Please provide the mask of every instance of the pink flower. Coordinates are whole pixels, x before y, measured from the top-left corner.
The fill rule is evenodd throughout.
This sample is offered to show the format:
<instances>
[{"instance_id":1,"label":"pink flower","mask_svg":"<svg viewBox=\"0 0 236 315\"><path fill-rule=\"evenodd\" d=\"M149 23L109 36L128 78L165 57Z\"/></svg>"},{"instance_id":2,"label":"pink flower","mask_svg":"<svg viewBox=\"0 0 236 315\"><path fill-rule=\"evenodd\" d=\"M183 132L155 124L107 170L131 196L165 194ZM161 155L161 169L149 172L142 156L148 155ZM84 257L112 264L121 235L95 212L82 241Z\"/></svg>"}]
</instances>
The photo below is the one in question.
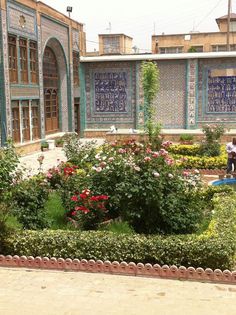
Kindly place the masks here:
<instances>
[{"instance_id":1,"label":"pink flower","mask_svg":"<svg viewBox=\"0 0 236 315\"><path fill-rule=\"evenodd\" d=\"M174 164L174 160L173 160L169 158L165 160L166 164L169 165L169 166Z\"/></svg>"},{"instance_id":2,"label":"pink flower","mask_svg":"<svg viewBox=\"0 0 236 315\"><path fill-rule=\"evenodd\" d=\"M147 147L146 152L148 154L152 153L152 151L149 147L148 149Z\"/></svg>"},{"instance_id":3,"label":"pink flower","mask_svg":"<svg viewBox=\"0 0 236 315\"><path fill-rule=\"evenodd\" d=\"M97 171L98 173L102 171L102 168L101 167L97 167L96 169L96 173Z\"/></svg>"},{"instance_id":4,"label":"pink flower","mask_svg":"<svg viewBox=\"0 0 236 315\"><path fill-rule=\"evenodd\" d=\"M114 157L109 157L111 158L108 158L109 163L110 162L114 161Z\"/></svg>"},{"instance_id":5,"label":"pink flower","mask_svg":"<svg viewBox=\"0 0 236 315\"><path fill-rule=\"evenodd\" d=\"M46 176L48 177L46 178L52 178L53 175L52 174L48 172Z\"/></svg>"},{"instance_id":6,"label":"pink flower","mask_svg":"<svg viewBox=\"0 0 236 315\"><path fill-rule=\"evenodd\" d=\"M165 156L169 154L168 153L165 149L161 149L159 152L161 156Z\"/></svg>"},{"instance_id":7,"label":"pink flower","mask_svg":"<svg viewBox=\"0 0 236 315\"><path fill-rule=\"evenodd\" d=\"M159 153L157 152L153 152L152 157L156 158L159 157Z\"/></svg>"},{"instance_id":8,"label":"pink flower","mask_svg":"<svg viewBox=\"0 0 236 315\"><path fill-rule=\"evenodd\" d=\"M146 157L145 156L144 161L147 162L151 161L151 158L150 157Z\"/></svg>"},{"instance_id":9,"label":"pink flower","mask_svg":"<svg viewBox=\"0 0 236 315\"><path fill-rule=\"evenodd\" d=\"M183 176L187 176L185 177L189 176L190 173L187 171L183 171Z\"/></svg>"},{"instance_id":10,"label":"pink flower","mask_svg":"<svg viewBox=\"0 0 236 315\"><path fill-rule=\"evenodd\" d=\"M119 148L118 151L118 153L122 154L126 152L126 150L121 148Z\"/></svg>"},{"instance_id":11,"label":"pink flower","mask_svg":"<svg viewBox=\"0 0 236 315\"><path fill-rule=\"evenodd\" d=\"M99 163L100 167L104 168L107 164L107 163L103 161L102 163L101 161L100 165Z\"/></svg>"}]
</instances>

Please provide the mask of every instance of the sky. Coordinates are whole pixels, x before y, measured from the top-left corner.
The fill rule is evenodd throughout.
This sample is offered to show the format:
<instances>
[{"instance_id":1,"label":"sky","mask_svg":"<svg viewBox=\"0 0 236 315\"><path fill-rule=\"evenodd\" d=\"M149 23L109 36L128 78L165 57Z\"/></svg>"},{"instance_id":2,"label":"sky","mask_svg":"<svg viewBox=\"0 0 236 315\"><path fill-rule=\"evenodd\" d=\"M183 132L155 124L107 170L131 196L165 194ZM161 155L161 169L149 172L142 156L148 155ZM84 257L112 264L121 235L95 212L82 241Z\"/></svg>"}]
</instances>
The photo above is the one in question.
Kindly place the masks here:
<instances>
[{"instance_id":1,"label":"sky","mask_svg":"<svg viewBox=\"0 0 236 315\"><path fill-rule=\"evenodd\" d=\"M109 0L83 0L85 1L71 0L62 1L60 0L40 0L43 2L63 13L67 15L66 6L73 6L73 11L70 17L84 24L84 28L86 33L86 41L87 51L91 51L98 50L98 34L110 34L109 25L111 25L111 33L123 33L129 36L133 37L133 46L139 47L139 53L151 52L151 36L155 34L159 35L163 33L168 34L189 33L190 31L209 32L216 32L218 29L215 19L227 14L228 8L228 0L167 0L144 0L146 1L122 0L115 1ZM236 0L232 0L232 6L231 12L236 13Z\"/></svg>"}]
</instances>

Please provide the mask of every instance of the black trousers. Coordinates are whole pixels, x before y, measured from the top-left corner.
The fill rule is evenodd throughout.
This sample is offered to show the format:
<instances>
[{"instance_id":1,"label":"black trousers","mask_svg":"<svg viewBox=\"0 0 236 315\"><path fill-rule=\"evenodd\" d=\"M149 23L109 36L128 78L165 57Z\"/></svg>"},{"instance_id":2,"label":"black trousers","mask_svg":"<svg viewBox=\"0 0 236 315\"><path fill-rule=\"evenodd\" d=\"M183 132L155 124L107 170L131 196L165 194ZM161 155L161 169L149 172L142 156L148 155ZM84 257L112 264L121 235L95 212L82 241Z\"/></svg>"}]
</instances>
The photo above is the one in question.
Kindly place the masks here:
<instances>
[{"instance_id":1,"label":"black trousers","mask_svg":"<svg viewBox=\"0 0 236 315\"><path fill-rule=\"evenodd\" d=\"M227 165L227 173L230 173L232 170L234 165L234 172L236 172L236 159L234 158L228 158Z\"/></svg>"}]
</instances>

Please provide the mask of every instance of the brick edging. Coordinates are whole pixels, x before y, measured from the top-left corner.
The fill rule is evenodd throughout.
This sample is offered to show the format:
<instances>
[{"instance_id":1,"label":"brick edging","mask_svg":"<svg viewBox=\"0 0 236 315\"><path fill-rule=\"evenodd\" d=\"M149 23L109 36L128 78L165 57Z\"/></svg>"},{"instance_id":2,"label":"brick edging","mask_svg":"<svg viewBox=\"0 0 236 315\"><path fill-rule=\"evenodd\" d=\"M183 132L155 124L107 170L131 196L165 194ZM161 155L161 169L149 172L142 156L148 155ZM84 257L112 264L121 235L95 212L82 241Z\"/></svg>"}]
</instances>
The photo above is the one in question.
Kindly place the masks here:
<instances>
[{"instance_id":1,"label":"brick edging","mask_svg":"<svg viewBox=\"0 0 236 315\"><path fill-rule=\"evenodd\" d=\"M208 269L189 267L187 268L183 266L178 267L173 265L173 266L154 264L154 265L147 263L148 264L129 262L131 263L113 261L115 262L97 260L73 259L68 258L66 259L60 258L36 257L28 256L30 257L22 256L0 255L0 267L17 267L38 269L57 270L78 271L96 273L103 273L119 275L142 276L166 279L172 279L191 280L209 282L215 282L231 284L236 284L236 271L223 270L217 269L213 270L209 268Z\"/></svg>"}]
</instances>

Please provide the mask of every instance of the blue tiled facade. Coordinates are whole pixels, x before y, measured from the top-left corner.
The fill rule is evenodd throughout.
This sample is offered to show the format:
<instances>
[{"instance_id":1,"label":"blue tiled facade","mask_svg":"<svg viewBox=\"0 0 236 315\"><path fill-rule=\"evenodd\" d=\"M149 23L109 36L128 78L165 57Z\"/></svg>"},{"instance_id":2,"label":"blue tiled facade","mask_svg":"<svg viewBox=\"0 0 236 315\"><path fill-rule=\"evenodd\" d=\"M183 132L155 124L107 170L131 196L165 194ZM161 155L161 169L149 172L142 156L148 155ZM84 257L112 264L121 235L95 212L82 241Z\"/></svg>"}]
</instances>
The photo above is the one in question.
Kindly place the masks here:
<instances>
[{"instance_id":1,"label":"blue tiled facade","mask_svg":"<svg viewBox=\"0 0 236 315\"><path fill-rule=\"evenodd\" d=\"M195 129L199 128L206 123L219 123L223 122L228 128L236 128L236 59L232 58L199 58L160 60L155 61L159 69L160 77L160 88L156 98L154 101L156 121L161 123L163 128L180 129ZM85 129L108 129L113 124L122 129L143 127L144 115L142 110L144 103L142 87L140 76L141 60L137 61L130 60L124 62L121 57L121 61L112 61L107 62L103 61L87 62L84 60L81 65L81 79L85 84L81 88L81 95L84 95L81 105L84 114L81 122ZM128 78L125 86L127 113L116 111L97 110L94 95L96 95L96 81L94 78L97 73L101 73L103 81L99 88L103 90L99 97L103 99L103 104L110 104L111 109L116 96L117 92L113 88L114 82L112 74L117 73L129 73L126 77ZM224 104L220 107L215 105L219 103Z\"/></svg>"}]
</instances>

